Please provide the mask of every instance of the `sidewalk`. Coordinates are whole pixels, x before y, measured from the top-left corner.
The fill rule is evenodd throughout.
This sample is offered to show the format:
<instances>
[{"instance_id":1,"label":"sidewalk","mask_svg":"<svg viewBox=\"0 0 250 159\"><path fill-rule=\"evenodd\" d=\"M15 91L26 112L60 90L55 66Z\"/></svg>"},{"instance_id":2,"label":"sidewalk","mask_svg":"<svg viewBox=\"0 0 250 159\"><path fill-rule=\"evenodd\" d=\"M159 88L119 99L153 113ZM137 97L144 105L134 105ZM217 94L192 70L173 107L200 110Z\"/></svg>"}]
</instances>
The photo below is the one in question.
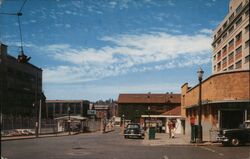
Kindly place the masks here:
<instances>
[{"instance_id":1,"label":"sidewalk","mask_svg":"<svg viewBox=\"0 0 250 159\"><path fill-rule=\"evenodd\" d=\"M158 146L164 145L169 146L176 146L180 145L185 146L202 146L218 144L218 143L205 142L201 143L190 143L190 137L186 135L178 134L175 135L175 138L169 138L169 134L163 133L156 133L156 138L153 140L149 140L147 134L142 142L143 145Z\"/></svg>"},{"instance_id":2,"label":"sidewalk","mask_svg":"<svg viewBox=\"0 0 250 159\"><path fill-rule=\"evenodd\" d=\"M1 141L17 140L26 139L34 139L36 138L35 135L31 135L27 136L19 136L3 137L2 136ZM52 137L68 136L68 132L61 132L63 133L51 134L43 134L39 135L38 139L39 138ZM71 133L71 135L76 135L72 133Z\"/></svg>"}]
</instances>

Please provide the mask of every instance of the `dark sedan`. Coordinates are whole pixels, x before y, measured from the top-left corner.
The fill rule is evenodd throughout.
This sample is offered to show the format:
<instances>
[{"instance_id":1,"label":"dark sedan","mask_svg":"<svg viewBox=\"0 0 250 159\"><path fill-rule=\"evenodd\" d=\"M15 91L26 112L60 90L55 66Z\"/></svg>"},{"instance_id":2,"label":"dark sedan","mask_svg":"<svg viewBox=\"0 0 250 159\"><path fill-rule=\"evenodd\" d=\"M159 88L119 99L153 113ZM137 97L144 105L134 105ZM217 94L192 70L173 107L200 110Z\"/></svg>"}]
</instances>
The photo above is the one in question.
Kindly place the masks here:
<instances>
[{"instance_id":1,"label":"dark sedan","mask_svg":"<svg viewBox=\"0 0 250 159\"><path fill-rule=\"evenodd\" d=\"M144 138L144 131L140 126L140 124L128 124L124 131L124 138L134 137L139 138Z\"/></svg>"}]
</instances>

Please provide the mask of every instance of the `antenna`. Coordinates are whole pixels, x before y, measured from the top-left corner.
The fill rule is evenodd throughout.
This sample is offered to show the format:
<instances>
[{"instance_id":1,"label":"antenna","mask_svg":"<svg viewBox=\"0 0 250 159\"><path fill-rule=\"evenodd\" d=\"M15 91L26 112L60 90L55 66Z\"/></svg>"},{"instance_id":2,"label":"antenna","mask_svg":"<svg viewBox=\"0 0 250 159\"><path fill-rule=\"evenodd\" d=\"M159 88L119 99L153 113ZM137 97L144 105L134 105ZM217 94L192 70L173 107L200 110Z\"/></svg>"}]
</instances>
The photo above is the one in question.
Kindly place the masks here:
<instances>
[{"instance_id":1,"label":"antenna","mask_svg":"<svg viewBox=\"0 0 250 159\"><path fill-rule=\"evenodd\" d=\"M20 49L21 49L19 54L18 57L18 62L23 63L27 63L31 58L32 57L28 57L24 54L23 47L23 42L22 31L21 27L20 16L24 15L21 13L23 12L21 12L24 6L27 1L28 0L24 0L24 1L22 5L17 13L0 13L0 14L5 15L13 15L17 16L18 20L19 31L20 37Z\"/></svg>"}]
</instances>

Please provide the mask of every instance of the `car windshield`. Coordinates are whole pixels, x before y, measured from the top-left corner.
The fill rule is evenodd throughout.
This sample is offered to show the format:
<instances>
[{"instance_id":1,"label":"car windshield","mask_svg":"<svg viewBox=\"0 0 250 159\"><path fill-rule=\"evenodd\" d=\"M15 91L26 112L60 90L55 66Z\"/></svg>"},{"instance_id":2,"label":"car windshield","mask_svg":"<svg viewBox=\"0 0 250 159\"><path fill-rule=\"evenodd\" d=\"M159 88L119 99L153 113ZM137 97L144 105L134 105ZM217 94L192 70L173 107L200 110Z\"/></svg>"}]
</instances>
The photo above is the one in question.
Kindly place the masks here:
<instances>
[{"instance_id":1,"label":"car windshield","mask_svg":"<svg viewBox=\"0 0 250 159\"><path fill-rule=\"evenodd\" d=\"M130 124L132 125L128 125L127 128L140 128L139 125L135 124Z\"/></svg>"}]
</instances>

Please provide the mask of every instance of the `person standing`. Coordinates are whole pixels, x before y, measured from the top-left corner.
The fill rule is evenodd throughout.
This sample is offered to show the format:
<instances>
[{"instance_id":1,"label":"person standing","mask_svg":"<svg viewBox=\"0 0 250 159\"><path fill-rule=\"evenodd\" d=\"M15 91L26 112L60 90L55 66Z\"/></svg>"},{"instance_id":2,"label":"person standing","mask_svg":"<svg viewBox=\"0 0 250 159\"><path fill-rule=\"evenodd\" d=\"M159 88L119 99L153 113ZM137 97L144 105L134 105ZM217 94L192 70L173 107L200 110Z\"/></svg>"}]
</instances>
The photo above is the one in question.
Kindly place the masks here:
<instances>
[{"instance_id":1,"label":"person standing","mask_svg":"<svg viewBox=\"0 0 250 159\"><path fill-rule=\"evenodd\" d=\"M173 137L172 136L172 130L173 124L171 120L168 120L168 124L169 134L169 138Z\"/></svg>"}]
</instances>

